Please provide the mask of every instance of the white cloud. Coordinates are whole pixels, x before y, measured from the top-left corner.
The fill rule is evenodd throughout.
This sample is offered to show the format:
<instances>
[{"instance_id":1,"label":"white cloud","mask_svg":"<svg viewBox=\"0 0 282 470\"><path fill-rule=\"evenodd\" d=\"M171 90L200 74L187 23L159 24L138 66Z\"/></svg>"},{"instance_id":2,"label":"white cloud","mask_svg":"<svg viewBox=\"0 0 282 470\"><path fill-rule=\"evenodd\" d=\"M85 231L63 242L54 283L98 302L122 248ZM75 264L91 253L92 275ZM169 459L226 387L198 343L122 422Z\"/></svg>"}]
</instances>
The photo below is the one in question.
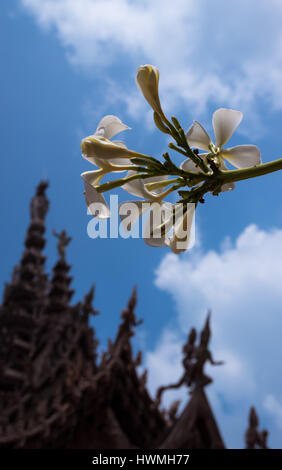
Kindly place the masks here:
<instances>
[{"instance_id":1,"label":"white cloud","mask_svg":"<svg viewBox=\"0 0 282 470\"><path fill-rule=\"evenodd\" d=\"M169 383L176 383L182 374L181 359L182 361L181 352L181 343L179 340L179 336L176 332L165 329L159 342L154 352L146 352L146 366L149 372L148 377L148 386L154 395L159 385L167 385L169 379ZM179 397L179 392L172 391L164 394L163 397L162 404L166 406L170 402ZM184 398L182 389L181 397Z\"/></svg>"},{"instance_id":2,"label":"white cloud","mask_svg":"<svg viewBox=\"0 0 282 470\"><path fill-rule=\"evenodd\" d=\"M271 394L266 397L264 404L265 409L271 414L276 422L278 427L282 430L282 404Z\"/></svg>"},{"instance_id":3,"label":"white cloud","mask_svg":"<svg viewBox=\"0 0 282 470\"><path fill-rule=\"evenodd\" d=\"M282 4L276 0L261 0L258 5L257 0L213 0L153 0L56 0L20 0L22 5L33 15L40 26L45 29L54 30L73 63L91 67L96 71L98 67L108 67L126 76L130 74L133 78L136 67L145 62L153 63L160 68L162 97L169 109L174 111L179 105L198 114L204 112L209 102L216 106L228 105L244 110L256 108L256 101L262 98L268 100L270 106L275 109L282 109L282 60L281 56L282 32L281 28ZM136 94L130 90L125 80L124 85L128 96L134 95L133 111L140 106L136 103ZM254 109L251 116L253 124L257 125L258 119Z\"/></svg>"},{"instance_id":4,"label":"white cloud","mask_svg":"<svg viewBox=\"0 0 282 470\"><path fill-rule=\"evenodd\" d=\"M208 367L206 372L214 378L214 384L207 389L227 444L234 446L243 446L243 435L247 425L248 410L251 405L257 406L263 427L266 419L269 425L271 445L276 447L281 441L282 405L273 397L281 396L282 384L281 364L282 346L281 340L282 322L282 230L263 231L254 225L249 225L234 243L223 244L220 252L213 251L203 252L196 250L179 257L169 254L165 256L156 273L156 285L173 296L178 314L174 329L171 326L169 336L165 330L159 345L147 355L148 368L153 370L152 389L158 385L167 382L163 376L168 371L167 377L171 380L170 375L179 360L179 352L174 356L170 351L179 351L191 326L202 328L208 307L212 309L212 349L215 360L225 360L225 365L218 367Z\"/></svg>"}]
</instances>

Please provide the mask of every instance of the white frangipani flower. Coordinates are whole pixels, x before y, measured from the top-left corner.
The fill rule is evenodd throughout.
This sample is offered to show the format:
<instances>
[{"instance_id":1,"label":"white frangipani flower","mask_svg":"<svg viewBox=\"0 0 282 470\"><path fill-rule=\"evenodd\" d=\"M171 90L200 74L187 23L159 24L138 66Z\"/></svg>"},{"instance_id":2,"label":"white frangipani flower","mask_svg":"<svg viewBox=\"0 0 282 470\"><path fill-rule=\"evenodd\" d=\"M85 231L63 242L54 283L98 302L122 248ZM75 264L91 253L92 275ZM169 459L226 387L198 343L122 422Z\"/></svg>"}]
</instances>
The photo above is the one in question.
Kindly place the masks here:
<instances>
[{"instance_id":1,"label":"white frangipani flower","mask_svg":"<svg viewBox=\"0 0 282 470\"><path fill-rule=\"evenodd\" d=\"M94 135L102 137L109 140L117 134L125 130L130 130L131 128L123 123L122 122L117 116L111 115L107 115L102 118L99 123L94 134Z\"/></svg>"},{"instance_id":2,"label":"white frangipani flower","mask_svg":"<svg viewBox=\"0 0 282 470\"><path fill-rule=\"evenodd\" d=\"M88 210L90 214L99 219L105 219L110 217L110 210L108 205L103 195L96 190L94 186L98 185L99 182L103 175L103 173L100 169L95 171L88 171L80 174L84 181L85 193L85 199Z\"/></svg>"},{"instance_id":3,"label":"white frangipani flower","mask_svg":"<svg viewBox=\"0 0 282 470\"><path fill-rule=\"evenodd\" d=\"M82 140L81 146L83 154L82 155L85 159L98 166L101 170L89 171L80 174L84 181L85 191L85 198L88 209L90 213L100 219L106 218L110 218L110 211L103 195L97 192L95 188L99 183L102 177L108 172L115 172L126 171L121 167L131 165L129 158L120 158L114 155L116 151L127 151L125 143L121 141L109 141L118 133L130 129L127 125L123 124L121 120L117 117L109 114L101 119L94 134ZM105 149L110 150L110 155L109 157ZM102 151L99 152L99 145L102 146ZM107 158L103 159L102 157L107 154ZM97 215L97 207L100 209ZM114 149L110 148L115 145ZM99 154L101 157L97 157Z\"/></svg>"},{"instance_id":4,"label":"white frangipani flower","mask_svg":"<svg viewBox=\"0 0 282 470\"><path fill-rule=\"evenodd\" d=\"M161 205L154 203L151 211L147 220L144 233L151 236L147 238L143 235L144 241L151 246L169 246L172 251L176 254L179 254L185 251L190 247L192 228L194 220L195 208L195 203L188 203L187 206L181 204L172 204L164 201ZM153 216L156 217L156 210L161 213L161 217L157 214L157 220L161 220L161 224L163 224L165 229L165 234L161 237L163 242L164 243L159 243L156 234L159 236L161 228L155 225ZM173 229L171 234L170 235L171 229Z\"/></svg>"},{"instance_id":5,"label":"white frangipani flower","mask_svg":"<svg viewBox=\"0 0 282 470\"><path fill-rule=\"evenodd\" d=\"M123 141L117 140L109 140L117 134L125 130L129 130L131 128L126 125L117 117L109 114L101 119L94 134L83 139L81 143L82 156L87 160L101 168L110 168L113 166L119 166L130 165L130 161L129 158L136 156L136 153L128 149ZM117 167L116 171L119 171Z\"/></svg>"},{"instance_id":6,"label":"white frangipani flower","mask_svg":"<svg viewBox=\"0 0 282 470\"><path fill-rule=\"evenodd\" d=\"M183 214L183 204L174 204L162 200L167 195L167 191L161 192L161 188L151 192L145 184L164 181L164 186L167 185L168 180L167 176L150 177L144 180L140 179L134 180L124 185L123 188L129 193L135 196L142 198L142 200L129 201L136 207L135 217L131 221L133 225L139 218L149 211L143 233L143 238L146 244L153 247L169 246L174 253L178 254L184 251L189 247L191 230L194 216L195 204L188 204L187 211ZM122 222L126 222L128 202L124 202L120 206L119 210ZM171 239L168 235L175 222L173 233ZM160 226L165 224L165 233L161 233ZM129 171L128 176L135 174L135 172ZM175 220L173 223L173 211L175 211ZM127 231L129 229L124 223L124 227Z\"/></svg>"},{"instance_id":7,"label":"white frangipani flower","mask_svg":"<svg viewBox=\"0 0 282 470\"><path fill-rule=\"evenodd\" d=\"M255 166L261 164L261 156L260 151L256 145L241 145L225 149L223 147L233 134L239 125L244 115L239 111L224 108L220 108L214 112L212 120L215 137L215 142L214 144L206 131L198 121L194 121L193 125L189 129L186 134L187 141L190 146L208 151L199 155L206 161L206 155L211 154L215 162L219 164L219 167L222 171L227 169L224 159L228 161L232 165L237 168L245 168ZM202 172L191 159L187 159L180 165L181 169L188 171L193 171ZM223 185L222 190L229 190L234 188L234 183Z\"/></svg>"},{"instance_id":8,"label":"white frangipani flower","mask_svg":"<svg viewBox=\"0 0 282 470\"><path fill-rule=\"evenodd\" d=\"M169 246L169 240L167 236L156 236L154 224L155 219L160 221L158 225L164 222L163 217L163 213L167 214L170 207L170 203L164 203L163 200L167 193L167 192L160 193L161 189L151 191L146 188L146 183L148 183L164 181L164 185L167 185L168 176L157 176L145 179L137 179L123 185L123 189L130 194L143 199L141 200L128 201L137 208L134 220L131 220L133 224L138 221L139 217L143 216L146 212L150 211L144 230L144 239L147 244L151 246ZM127 221L124 215L128 202L125 202L120 205L119 210L122 222ZM137 173L133 171L129 171L126 176L131 176ZM130 229L124 224L125 231L126 230Z\"/></svg>"},{"instance_id":9,"label":"white frangipani flower","mask_svg":"<svg viewBox=\"0 0 282 470\"><path fill-rule=\"evenodd\" d=\"M166 186L168 182L168 178L167 174L162 176L156 176L144 179L137 179L129 182L123 185L123 189L130 194L138 197L147 199L153 201L160 201L164 197L163 194L165 193L161 193L161 188L157 189L153 191L148 190L146 184L150 183L159 182L164 182L164 186ZM134 171L128 171L127 176L132 176L138 173Z\"/></svg>"},{"instance_id":10,"label":"white frangipani flower","mask_svg":"<svg viewBox=\"0 0 282 470\"><path fill-rule=\"evenodd\" d=\"M143 230L143 239L146 244L150 246L155 247L169 246L170 242L170 239L168 235L169 229L169 222L172 215L173 208L173 204L168 202L160 201L162 202L154 202L150 204L150 211L147 218L145 226ZM165 223L165 230L161 231L161 226Z\"/></svg>"}]
</instances>

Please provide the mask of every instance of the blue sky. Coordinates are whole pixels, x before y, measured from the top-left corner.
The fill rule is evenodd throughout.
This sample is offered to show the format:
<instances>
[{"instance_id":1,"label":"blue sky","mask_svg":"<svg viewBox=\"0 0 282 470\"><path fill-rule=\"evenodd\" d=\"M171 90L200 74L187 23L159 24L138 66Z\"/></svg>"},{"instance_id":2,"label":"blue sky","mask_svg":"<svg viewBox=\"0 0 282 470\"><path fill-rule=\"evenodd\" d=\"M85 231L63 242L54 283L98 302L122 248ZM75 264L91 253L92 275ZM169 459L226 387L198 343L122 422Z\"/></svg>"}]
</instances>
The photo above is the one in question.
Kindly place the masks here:
<instances>
[{"instance_id":1,"label":"blue sky","mask_svg":"<svg viewBox=\"0 0 282 470\"><path fill-rule=\"evenodd\" d=\"M211 132L211 115L218 107L230 107L244 111L244 119L231 141L231 145L250 143L260 146L263 161L280 158L282 149L282 116L281 3L275 0L261 1L259 10L255 1L159 0L150 1L118 0L11 0L2 2L0 22L2 69L0 90L2 119L1 133L2 151L1 211L2 215L0 284L9 281L13 266L20 259L28 218L28 205L36 184L42 178L49 178L51 208L48 218L47 268L50 272L56 257L55 241L51 236L52 227L65 228L74 239L68 249L68 258L73 266L75 300L79 300L94 282L96 286L95 307L102 312L96 319L96 328L103 347L108 336L114 337L121 312L135 283L138 287L138 313L144 320L135 340L135 345L145 350L144 361L149 370L149 386L152 391L161 383L169 382L180 374L180 350L189 328L202 325L207 308L213 308L213 348L217 357L226 361L226 365L210 372L217 379L208 392L228 446L241 447L249 405L256 405L263 424L270 429L270 445L280 447L282 440L282 382L278 357L282 352L280 333L282 329L282 262L282 210L280 173L237 184L235 191L216 197L209 196L196 213L197 246L192 251L178 257L162 249L149 248L142 240L107 239L92 240L87 235L87 224L90 219L86 212L80 172L93 169L80 156L80 139L92 133L102 116L114 113L132 128L124 137L129 148L158 157L166 150L167 138L154 127L151 111L135 85L135 73L139 64L152 63L160 69L160 97L168 115L177 115L186 130L196 118ZM175 391L167 400L179 395Z\"/></svg>"}]
</instances>

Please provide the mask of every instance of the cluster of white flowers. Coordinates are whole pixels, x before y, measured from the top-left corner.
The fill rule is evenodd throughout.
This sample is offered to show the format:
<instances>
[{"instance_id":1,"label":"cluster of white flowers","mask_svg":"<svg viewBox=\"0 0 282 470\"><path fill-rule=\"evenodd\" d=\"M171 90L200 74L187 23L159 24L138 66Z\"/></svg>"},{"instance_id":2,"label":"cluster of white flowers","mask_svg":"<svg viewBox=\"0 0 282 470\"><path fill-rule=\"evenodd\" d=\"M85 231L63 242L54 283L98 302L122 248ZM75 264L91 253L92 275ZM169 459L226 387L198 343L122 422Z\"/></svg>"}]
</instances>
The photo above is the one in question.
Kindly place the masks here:
<instances>
[{"instance_id":1,"label":"cluster of white flowers","mask_svg":"<svg viewBox=\"0 0 282 470\"><path fill-rule=\"evenodd\" d=\"M202 198L202 193L210 191L216 194L221 191L231 190L235 187L233 182L222 184L217 191L205 179L227 170L224 159L237 168L253 167L262 163L259 149L253 145L242 145L227 149L223 148L240 123L243 117L242 112L223 108L216 110L212 119L215 137L215 144L198 121L194 122L185 135L176 119L172 118L173 124L168 121L161 107L158 90L159 73L155 66L145 65L138 68L136 81L145 98L154 110L154 117L156 124L161 131L171 135L176 141L178 149L173 143L171 147L188 157L177 168L170 160L164 164L151 157L131 150L121 140L111 140L115 135L130 128L117 117L110 115L101 119L94 134L83 139L81 145L83 157L99 169L85 172L81 175L85 184L85 197L87 206L92 215L102 219L110 217L109 207L102 193L101 179L109 173L127 172L125 178L117 181L117 186L121 186L126 192L140 199L133 202L137 205L139 217L143 215L145 210L155 214L148 217L145 242L152 246L169 246L176 255L188 248L195 207ZM164 200L171 192L185 186L193 190L181 192L187 193L187 197L174 204ZM204 149L205 153L192 152L191 148ZM200 186L201 174L205 185ZM98 202L100 209L98 215L96 209ZM184 210L177 209L184 203ZM123 210L124 202L120 207L120 214ZM116 187L110 182L109 189ZM181 139L182 131L185 142ZM153 221L158 220L158 225ZM168 176L174 176L173 180Z\"/></svg>"}]
</instances>

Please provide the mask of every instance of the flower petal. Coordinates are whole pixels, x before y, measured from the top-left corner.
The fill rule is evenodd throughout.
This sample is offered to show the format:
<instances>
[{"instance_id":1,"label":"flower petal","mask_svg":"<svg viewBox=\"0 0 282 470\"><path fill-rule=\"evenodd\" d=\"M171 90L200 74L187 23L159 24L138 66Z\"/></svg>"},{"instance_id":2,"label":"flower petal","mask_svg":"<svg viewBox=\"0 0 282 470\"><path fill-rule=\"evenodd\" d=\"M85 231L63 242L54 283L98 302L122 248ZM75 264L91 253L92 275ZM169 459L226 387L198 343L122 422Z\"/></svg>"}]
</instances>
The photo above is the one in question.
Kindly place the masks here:
<instances>
[{"instance_id":1,"label":"flower petal","mask_svg":"<svg viewBox=\"0 0 282 470\"><path fill-rule=\"evenodd\" d=\"M260 151L257 146L253 145L241 145L230 148L221 150L221 155L232 164L235 168L245 168L255 166L261 164L261 155Z\"/></svg>"},{"instance_id":2,"label":"flower petal","mask_svg":"<svg viewBox=\"0 0 282 470\"><path fill-rule=\"evenodd\" d=\"M132 164L130 160L128 159L109 159L108 162L111 163L113 170L112 168L112 172L117 172L124 171L126 170L121 170L120 171L119 166L123 167L124 166L132 166Z\"/></svg>"},{"instance_id":3,"label":"flower petal","mask_svg":"<svg viewBox=\"0 0 282 470\"><path fill-rule=\"evenodd\" d=\"M102 194L98 193L94 187L90 184L84 174L81 174L82 178L84 179L85 193L85 200L88 208L88 212L99 219L105 219L110 217L110 210Z\"/></svg>"},{"instance_id":4,"label":"flower petal","mask_svg":"<svg viewBox=\"0 0 282 470\"><path fill-rule=\"evenodd\" d=\"M108 160L106 160L92 156L89 156L85 153L83 153L82 156L84 159L102 169L106 169L106 168L110 169L111 165L111 163L108 158Z\"/></svg>"},{"instance_id":5,"label":"flower petal","mask_svg":"<svg viewBox=\"0 0 282 470\"><path fill-rule=\"evenodd\" d=\"M176 222L173 235L170 243L170 247L172 251L176 254L180 254L182 252L186 251L189 247L192 237L191 239L192 228L195 210L195 204L189 203L186 211L183 217L182 217Z\"/></svg>"},{"instance_id":6,"label":"flower petal","mask_svg":"<svg viewBox=\"0 0 282 470\"><path fill-rule=\"evenodd\" d=\"M114 144L119 146L120 147L127 148L127 147L124 141L120 140L112 140L112 141Z\"/></svg>"},{"instance_id":7,"label":"flower petal","mask_svg":"<svg viewBox=\"0 0 282 470\"><path fill-rule=\"evenodd\" d=\"M188 158L181 163L180 168L181 169L186 171L193 172L201 173L203 172L202 169L197 166L196 165L190 158ZM203 160L207 165L207 161L206 156L209 154L205 153L201 153L203 154L199 154L199 155Z\"/></svg>"},{"instance_id":8,"label":"flower petal","mask_svg":"<svg viewBox=\"0 0 282 470\"><path fill-rule=\"evenodd\" d=\"M221 187L221 192L224 192L234 190L235 186L235 183L231 182L224 184ZM220 170L224 171L228 170L228 169L224 160L224 158L222 158L222 154L220 154L221 156L220 160L219 158L220 164L219 166Z\"/></svg>"},{"instance_id":9,"label":"flower petal","mask_svg":"<svg viewBox=\"0 0 282 470\"><path fill-rule=\"evenodd\" d=\"M151 210L147 219L146 222L143 233L143 238L146 244L150 246L155 247L169 246L170 241L168 235L168 229L165 233L161 233L160 226L167 220L171 217L172 213L173 204L167 203L162 204L154 202L151 207Z\"/></svg>"},{"instance_id":10,"label":"flower petal","mask_svg":"<svg viewBox=\"0 0 282 470\"><path fill-rule=\"evenodd\" d=\"M100 169L98 170L85 172L80 175L83 179L85 181L89 184L93 185L94 186L99 183L100 179L102 178L104 174L102 170Z\"/></svg>"},{"instance_id":11,"label":"flower petal","mask_svg":"<svg viewBox=\"0 0 282 470\"><path fill-rule=\"evenodd\" d=\"M114 159L109 158L106 160L100 158L92 157L87 157L86 155L82 155L86 160L102 169L107 169L112 172L116 172L127 171L119 168L119 167L129 166L133 166L130 160L125 158L112 158Z\"/></svg>"},{"instance_id":12,"label":"flower petal","mask_svg":"<svg viewBox=\"0 0 282 470\"><path fill-rule=\"evenodd\" d=\"M127 192L135 196L147 199L150 198L151 194L146 188L142 179L136 179L125 184L121 187ZM129 171L126 176L130 176L135 174L137 173L133 171Z\"/></svg>"},{"instance_id":13,"label":"flower petal","mask_svg":"<svg viewBox=\"0 0 282 470\"><path fill-rule=\"evenodd\" d=\"M227 183L221 186L221 192L224 192L234 190L235 186L235 183L231 182L229 183Z\"/></svg>"},{"instance_id":14,"label":"flower petal","mask_svg":"<svg viewBox=\"0 0 282 470\"><path fill-rule=\"evenodd\" d=\"M146 190L150 193L153 198L158 196L163 190L164 188L162 187L156 188L153 190L149 190L146 186L146 184L151 183L164 182L164 183L168 181L168 175L162 175L160 176L154 176L150 178L145 178L147 179L143 180Z\"/></svg>"},{"instance_id":15,"label":"flower petal","mask_svg":"<svg viewBox=\"0 0 282 470\"><path fill-rule=\"evenodd\" d=\"M134 201L127 201L120 204L119 209L119 213L121 221L125 230L126 231L130 231L135 223L137 222L139 218L143 215L150 209L151 205L151 201L144 201L136 200Z\"/></svg>"},{"instance_id":16,"label":"flower petal","mask_svg":"<svg viewBox=\"0 0 282 470\"><path fill-rule=\"evenodd\" d=\"M205 150L209 150L209 145L212 143L210 138L207 132L206 131L198 121L194 121L192 125L188 130L186 134L186 138L188 143L190 147L193 147Z\"/></svg>"},{"instance_id":17,"label":"flower petal","mask_svg":"<svg viewBox=\"0 0 282 470\"><path fill-rule=\"evenodd\" d=\"M131 129L131 128L124 124L122 122L118 117L112 115L108 115L104 117L103 117L99 123L95 132L95 135L105 137L106 139L110 139L117 134L125 130L127 130Z\"/></svg>"},{"instance_id":18,"label":"flower petal","mask_svg":"<svg viewBox=\"0 0 282 470\"><path fill-rule=\"evenodd\" d=\"M127 183L122 186L123 189L130 194L139 197L152 200L157 199L158 199L159 196L158 196L157 192L153 192L146 189L145 185L145 181L146 183L158 181L165 179L165 177L163 176L160 176L156 177L146 178L145 180L139 179L134 180ZM127 175L125 176L130 176L138 173L134 171L128 171Z\"/></svg>"},{"instance_id":19,"label":"flower petal","mask_svg":"<svg viewBox=\"0 0 282 470\"><path fill-rule=\"evenodd\" d=\"M141 155L137 153L122 146L116 144L109 140L102 137L94 136L90 136L83 139L81 143L81 147L83 156L85 158L96 165L95 158L103 160L107 160L118 159L122 158L127 159L137 157Z\"/></svg>"},{"instance_id":20,"label":"flower petal","mask_svg":"<svg viewBox=\"0 0 282 470\"><path fill-rule=\"evenodd\" d=\"M113 159L108 159L109 162L113 165L118 167L119 165L122 166L128 166L132 165L131 161L128 159L120 158L117 158ZM113 140L112 142L117 145L124 148L127 148L126 144L123 141L119 140ZM122 170L115 170L117 171L113 171L113 172L124 171Z\"/></svg>"},{"instance_id":21,"label":"flower petal","mask_svg":"<svg viewBox=\"0 0 282 470\"><path fill-rule=\"evenodd\" d=\"M236 129L239 125L244 115L239 111L224 108L220 108L214 112L212 120L216 141L215 146L219 147L223 146L230 138L233 134Z\"/></svg>"}]
</instances>

